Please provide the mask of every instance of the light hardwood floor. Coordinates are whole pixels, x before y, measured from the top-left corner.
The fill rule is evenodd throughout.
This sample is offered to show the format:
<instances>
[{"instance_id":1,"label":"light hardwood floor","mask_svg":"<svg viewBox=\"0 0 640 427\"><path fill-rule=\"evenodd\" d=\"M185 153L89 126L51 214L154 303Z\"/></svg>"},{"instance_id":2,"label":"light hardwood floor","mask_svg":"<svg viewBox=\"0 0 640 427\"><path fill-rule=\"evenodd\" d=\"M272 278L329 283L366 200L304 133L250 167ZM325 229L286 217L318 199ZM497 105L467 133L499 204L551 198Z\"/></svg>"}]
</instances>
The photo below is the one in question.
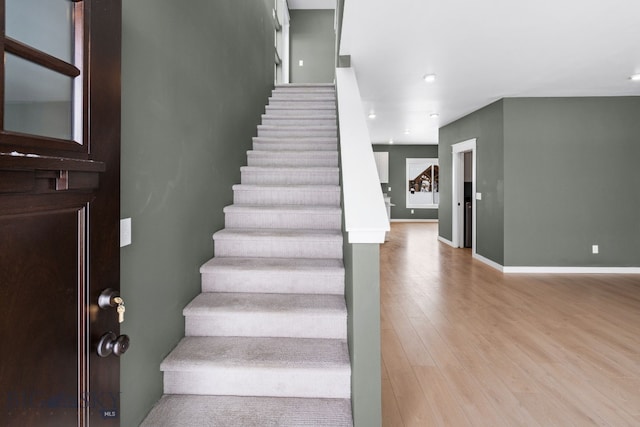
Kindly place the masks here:
<instances>
[{"instance_id":1,"label":"light hardwood floor","mask_svg":"<svg viewBox=\"0 0 640 427\"><path fill-rule=\"evenodd\" d=\"M393 223L389 241L381 246L381 305L383 426L448 426L640 426L640 275L543 275L503 274L471 258L470 250L452 248L437 241L437 223Z\"/></svg>"}]
</instances>

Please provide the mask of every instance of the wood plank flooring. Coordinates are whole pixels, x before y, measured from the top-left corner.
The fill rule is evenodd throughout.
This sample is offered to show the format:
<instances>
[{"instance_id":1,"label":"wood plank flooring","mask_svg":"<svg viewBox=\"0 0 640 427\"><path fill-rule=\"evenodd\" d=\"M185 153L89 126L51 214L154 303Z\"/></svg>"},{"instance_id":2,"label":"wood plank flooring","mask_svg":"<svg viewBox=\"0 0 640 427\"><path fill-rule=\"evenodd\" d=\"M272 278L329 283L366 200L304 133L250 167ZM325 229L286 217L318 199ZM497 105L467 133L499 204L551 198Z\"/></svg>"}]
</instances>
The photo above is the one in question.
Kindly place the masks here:
<instances>
[{"instance_id":1,"label":"wood plank flooring","mask_svg":"<svg viewBox=\"0 0 640 427\"><path fill-rule=\"evenodd\" d=\"M543 275L503 274L473 259L469 249L454 249L437 241L437 223L393 223L389 241L381 246L381 305L383 426L563 426L640 426L640 275Z\"/></svg>"}]
</instances>

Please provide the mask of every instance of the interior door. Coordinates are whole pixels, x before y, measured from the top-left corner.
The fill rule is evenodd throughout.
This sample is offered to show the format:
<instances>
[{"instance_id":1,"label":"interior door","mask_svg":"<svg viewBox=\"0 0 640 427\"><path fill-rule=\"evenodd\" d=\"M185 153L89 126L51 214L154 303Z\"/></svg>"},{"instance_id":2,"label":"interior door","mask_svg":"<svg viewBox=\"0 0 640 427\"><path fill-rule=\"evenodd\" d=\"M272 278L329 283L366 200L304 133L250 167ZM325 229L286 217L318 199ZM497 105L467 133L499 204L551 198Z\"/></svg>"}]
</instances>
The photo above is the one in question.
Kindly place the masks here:
<instances>
[{"instance_id":1,"label":"interior door","mask_svg":"<svg viewBox=\"0 0 640 427\"><path fill-rule=\"evenodd\" d=\"M97 355L98 342L110 331L119 335L117 308L105 303L101 309L97 300L105 288L119 291L120 57L121 0L0 0L0 44L5 62L0 67L0 426L119 426L119 357ZM127 350L122 338L117 344L102 340L103 355L114 349Z\"/></svg>"}]
</instances>

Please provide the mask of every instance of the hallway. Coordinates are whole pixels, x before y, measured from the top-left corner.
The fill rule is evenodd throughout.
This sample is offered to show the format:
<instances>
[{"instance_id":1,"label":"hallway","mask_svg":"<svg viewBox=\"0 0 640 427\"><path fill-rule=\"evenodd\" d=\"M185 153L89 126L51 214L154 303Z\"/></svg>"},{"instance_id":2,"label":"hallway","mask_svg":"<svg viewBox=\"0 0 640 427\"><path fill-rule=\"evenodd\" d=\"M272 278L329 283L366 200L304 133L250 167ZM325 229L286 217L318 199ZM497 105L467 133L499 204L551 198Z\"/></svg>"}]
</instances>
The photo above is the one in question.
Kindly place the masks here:
<instances>
[{"instance_id":1,"label":"hallway","mask_svg":"<svg viewBox=\"0 0 640 427\"><path fill-rule=\"evenodd\" d=\"M471 258L470 250L454 249L437 241L437 223L393 223L388 242L381 246L381 305L383 426L581 426L598 425L625 426L640 425L640 275L505 275Z\"/></svg>"}]
</instances>

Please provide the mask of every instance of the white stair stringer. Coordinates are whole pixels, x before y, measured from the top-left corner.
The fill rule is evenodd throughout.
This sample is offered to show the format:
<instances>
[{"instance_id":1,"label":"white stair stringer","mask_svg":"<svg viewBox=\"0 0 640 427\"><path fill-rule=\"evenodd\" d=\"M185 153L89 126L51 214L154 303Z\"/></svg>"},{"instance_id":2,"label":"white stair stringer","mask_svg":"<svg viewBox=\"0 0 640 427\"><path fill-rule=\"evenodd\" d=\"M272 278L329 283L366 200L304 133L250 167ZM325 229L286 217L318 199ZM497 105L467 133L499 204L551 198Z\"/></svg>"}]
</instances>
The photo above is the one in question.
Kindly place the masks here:
<instances>
[{"instance_id":1,"label":"white stair stringer","mask_svg":"<svg viewBox=\"0 0 640 427\"><path fill-rule=\"evenodd\" d=\"M215 256L200 267L202 292L184 308L186 335L160 365L164 380L164 395L143 423L143 427L222 426L353 426L351 410L351 370L347 341L347 312L344 297L345 275L343 260L343 243L335 91L332 84L294 84L276 86L253 140L253 149L247 152L247 166L241 167L241 183L233 186L233 204L224 208L225 227L213 235Z\"/></svg>"}]
</instances>

